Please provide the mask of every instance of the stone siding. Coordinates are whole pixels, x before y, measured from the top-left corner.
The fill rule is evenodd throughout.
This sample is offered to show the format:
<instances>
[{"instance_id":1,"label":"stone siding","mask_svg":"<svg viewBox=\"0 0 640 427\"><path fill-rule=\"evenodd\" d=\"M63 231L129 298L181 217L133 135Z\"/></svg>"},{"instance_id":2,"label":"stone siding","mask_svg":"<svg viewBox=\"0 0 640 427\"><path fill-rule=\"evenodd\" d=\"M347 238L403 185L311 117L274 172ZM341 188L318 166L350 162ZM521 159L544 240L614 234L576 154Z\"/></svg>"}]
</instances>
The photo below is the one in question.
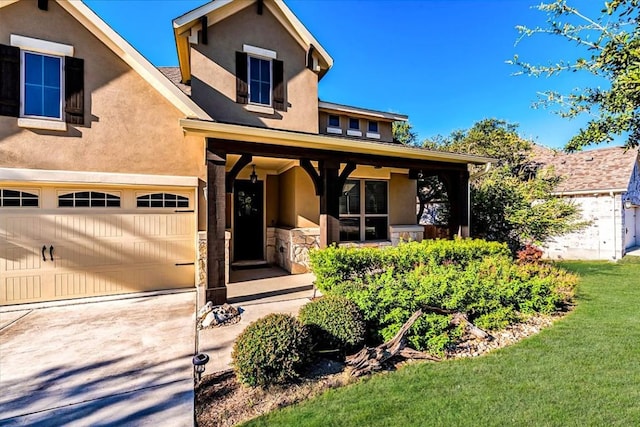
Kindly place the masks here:
<instances>
[{"instance_id":1,"label":"stone siding","mask_svg":"<svg viewBox=\"0 0 640 427\"><path fill-rule=\"evenodd\" d=\"M319 242L320 232L319 228L312 227L310 228L273 228L273 238L274 246L271 251L269 247L269 238L271 231L267 230L268 241L267 250L268 262L278 265L287 271L293 274L299 274L309 272L309 250L319 248Z\"/></svg>"},{"instance_id":2,"label":"stone siding","mask_svg":"<svg viewBox=\"0 0 640 427\"><path fill-rule=\"evenodd\" d=\"M401 242L414 241L421 242L424 237L424 227L421 225L390 225L391 245L396 246Z\"/></svg>"}]
</instances>

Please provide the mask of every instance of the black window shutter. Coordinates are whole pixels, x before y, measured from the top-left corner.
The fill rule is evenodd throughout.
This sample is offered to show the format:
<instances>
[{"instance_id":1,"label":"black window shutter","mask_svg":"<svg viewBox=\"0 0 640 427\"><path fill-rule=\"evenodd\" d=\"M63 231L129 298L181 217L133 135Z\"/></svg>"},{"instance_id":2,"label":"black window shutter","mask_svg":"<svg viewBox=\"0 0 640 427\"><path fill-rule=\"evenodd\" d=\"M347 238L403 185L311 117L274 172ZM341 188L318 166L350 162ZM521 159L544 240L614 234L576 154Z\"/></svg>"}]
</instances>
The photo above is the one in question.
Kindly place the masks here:
<instances>
[{"instance_id":1,"label":"black window shutter","mask_svg":"<svg viewBox=\"0 0 640 427\"><path fill-rule=\"evenodd\" d=\"M248 102L248 70L247 55L246 53L237 51L236 54L236 103L247 104Z\"/></svg>"},{"instance_id":2,"label":"black window shutter","mask_svg":"<svg viewBox=\"0 0 640 427\"><path fill-rule=\"evenodd\" d=\"M273 76L273 106L275 110L285 111L285 97L284 76L284 72L283 61L278 60L274 59L272 62Z\"/></svg>"},{"instance_id":3,"label":"black window shutter","mask_svg":"<svg viewBox=\"0 0 640 427\"><path fill-rule=\"evenodd\" d=\"M0 44L0 115L7 116L18 117L20 109L20 49L16 47Z\"/></svg>"},{"instance_id":4,"label":"black window shutter","mask_svg":"<svg viewBox=\"0 0 640 427\"><path fill-rule=\"evenodd\" d=\"M65 122L72 124L84 125L84 60L80 58L69 57L65 57Z\"/></svg>"}]
</instances>

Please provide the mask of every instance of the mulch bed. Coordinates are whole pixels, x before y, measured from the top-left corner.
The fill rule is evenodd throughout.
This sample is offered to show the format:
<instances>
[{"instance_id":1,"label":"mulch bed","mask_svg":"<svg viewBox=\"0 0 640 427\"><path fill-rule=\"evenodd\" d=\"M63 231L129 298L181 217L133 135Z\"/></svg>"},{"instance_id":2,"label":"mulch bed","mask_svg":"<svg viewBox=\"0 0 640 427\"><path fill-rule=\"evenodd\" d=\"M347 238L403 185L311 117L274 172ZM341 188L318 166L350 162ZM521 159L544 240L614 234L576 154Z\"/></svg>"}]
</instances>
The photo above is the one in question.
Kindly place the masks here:
<instances>
[{"instance_id":1,"label":"mulch bed","mask_svg":"<svg viewBox=\"0 0 640 427\"><path fill-rule=\"evenodd\" d=\"M271 387L267 389L251 388L238 383L232 370L218 372L205 376L196 387L196 419L198 427L226 427L235 425L277 409L298 403L318 395L328 389L341 387L359 380L344 370L344 363L323 359L311 366L309 372L293 384ZM492 333L494 339L490 341L480 340L468 335L456 346L447 350L444 359L451 359L467 357L476 357L496 349L513 344L544 329L566 314L572 308L568 306L567 310L550 316L536 316L518 324L512 325L501 331ZM391 370L401 365L412 361L396 360L387 367Z\"/></svg>"}]
</instances>

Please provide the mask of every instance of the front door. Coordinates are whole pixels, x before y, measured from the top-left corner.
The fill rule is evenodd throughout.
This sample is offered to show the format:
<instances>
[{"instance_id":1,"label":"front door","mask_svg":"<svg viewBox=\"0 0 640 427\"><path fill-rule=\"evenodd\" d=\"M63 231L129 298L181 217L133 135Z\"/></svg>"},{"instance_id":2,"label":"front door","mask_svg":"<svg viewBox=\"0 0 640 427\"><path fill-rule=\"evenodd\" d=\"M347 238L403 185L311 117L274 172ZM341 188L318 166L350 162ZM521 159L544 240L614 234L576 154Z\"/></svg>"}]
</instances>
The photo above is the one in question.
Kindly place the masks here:
<instances>
[{"instance_id":1,"label":"front door","mask_svg":"<svg viewBox=\"0 0 640 427\"><path fill-rule=\"evenodd\" d=\"M235 180L234 187L234 227L233 231L234 241L234 261L255 260L264 260L263 236L264 232L263 221L263 183L261 180L254 183L248 180Z\"/></svg>"}]
</instances>

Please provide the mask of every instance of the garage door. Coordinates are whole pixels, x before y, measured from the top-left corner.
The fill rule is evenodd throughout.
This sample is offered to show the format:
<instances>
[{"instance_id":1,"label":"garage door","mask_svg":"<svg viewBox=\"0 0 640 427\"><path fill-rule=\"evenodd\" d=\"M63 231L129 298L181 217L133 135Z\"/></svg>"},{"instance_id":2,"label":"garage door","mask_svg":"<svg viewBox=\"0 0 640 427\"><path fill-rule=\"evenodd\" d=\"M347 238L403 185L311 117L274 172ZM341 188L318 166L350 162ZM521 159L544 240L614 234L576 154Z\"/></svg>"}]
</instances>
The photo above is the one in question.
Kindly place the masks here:
<instances>
[{"instance_id":1,"label":"garage door","mask_svg":"<svg viewBox=\"0 0 640 427\"><path fill-rule=\"evenodd\" d=\"M196 227L192 193L160 189L152 191L137 189L108 190L92 189L75 190L54 188L8 189L0 189L0 305L16 304L194 286L195 239Z\"/></svg>"}]
</instances>

